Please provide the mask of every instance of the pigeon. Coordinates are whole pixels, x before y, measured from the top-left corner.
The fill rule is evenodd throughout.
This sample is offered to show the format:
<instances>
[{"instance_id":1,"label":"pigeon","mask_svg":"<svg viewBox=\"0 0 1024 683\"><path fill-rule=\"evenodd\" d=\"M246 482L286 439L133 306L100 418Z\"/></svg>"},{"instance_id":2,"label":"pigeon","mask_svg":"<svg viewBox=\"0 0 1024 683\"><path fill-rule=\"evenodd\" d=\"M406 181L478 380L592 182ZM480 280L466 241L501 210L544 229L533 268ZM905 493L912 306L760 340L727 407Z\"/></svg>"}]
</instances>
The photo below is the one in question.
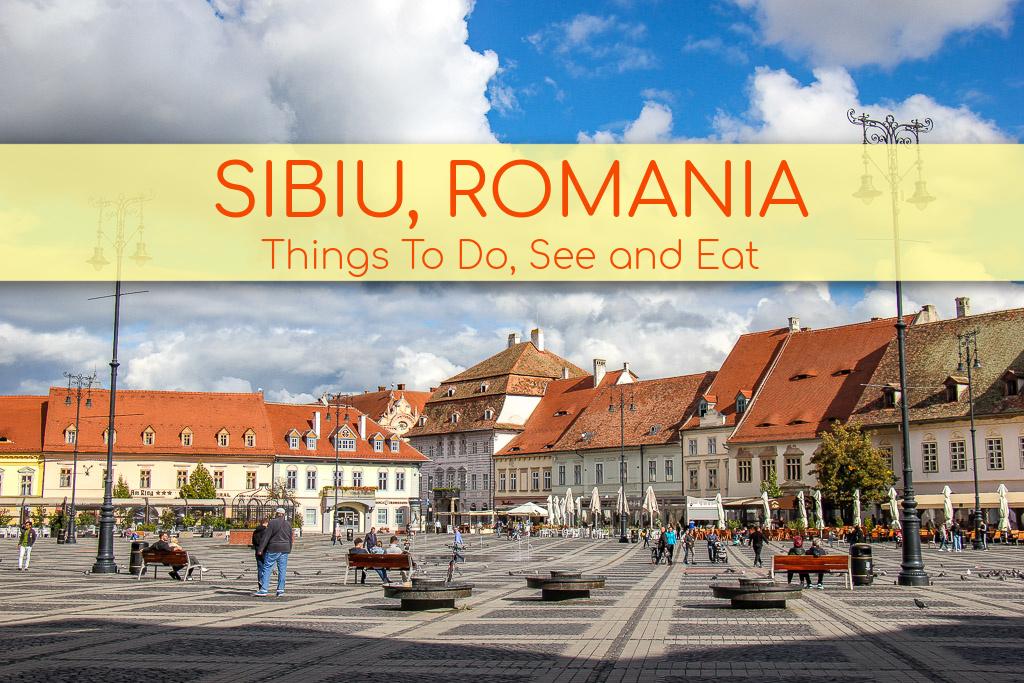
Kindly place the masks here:
<instances>
[{"instance_id":1,"label":"pigeon","mask_svg":"<svg viewBox=\"0 0 1024 683\"><path fill-rule=\"evenodd\" d=\"M883 570L879 572L880 577L881 576L887 576L887 572Z\"/></svg>"},{"instance_id":2,"label":"pigeon","mask_svg":"<svg viewBox=\"0 0 1024 683\"><path fill-rule=\"evenodd\" d=\"M927 608L927 605L921 600L917 598L914 598L914 602L917 607L921 609L923 609Z\"/></svg>"},{"instance_id":3,"label":"pigeon","mask_svg":"<svg viewBox=\"0 0 1024 683\"><path fill-rule=\"evenodd\" d=\"M946 575L946 573L944 572L939 572L938 577L945 577Z\"/></svg>"},{"instance_id":4,"label":"pigeon","mask_svg":"<svg viewBox=\"0 0 1024 683\"><path fill-rule=\"evenodd\" d=\"M227 578L223 571L219 571L219 574L222 579L226 579Z\"/></svg>"},{"instance_id":5,"label":"pigeon","mask_svg":"<svg viewBox=\"0 0 1024 683\"><path fill-rule=\"evenodd\" d=\"M295 570L293 570L293 574L296 576L301 576L301 574L299 571Z\"/></svg>"},{"instance_id":6,"label":"pigeon","mask_svg":"<svg viewBox=\"0 0 1024 683\"><path fill-rule=\"evenodd\" d=\"M238 580L244 578L244 573L242 574L241 574L235 579Z\"/></svg>"},{"instance_id":7,"label":"pigeon","mask_svg":"<svg viewBox=\"0 0 1024 683\"><path fill-rule=\"evenodd\" d=\"M322 570L317 570L315 574L316 575L318 576L322 574Z\"/></svg>"},{"instance_id":8,"label":"pigeon","mask_svg":"<svg viewBox=\"0 0 1024 683\"><path fill-rule=\"evenodd\" d=\"M971 575L971 569L967 569L966 572L967 575Z\"/></svg>"},{"instance_id":9,"label":"pigeon","mask_svg":"<svg viewBox=\"0 0 1024 683\"><path fill-rule=\"evenodd\" d=\"M1000 574L999 580L1002 581L1006 581L1006 577L1001 575Z\"/></svg>"},{"instance_id":10,"label":"pigeon","mask_svg":"<svg viewBox=\"0 0 1024 683\"><path fill-rule=\"evenodd\" d=\"M711 577L712 580L716 580L718 579L718 575L716 574Z\"/></svg>"},{"instance_id":11,"label":"pigeon","mask_svg":"<svg viewBox=\"0 0 1024 683\"><path fill-rule=\"evenodd\" d=\"M725 573L729 574L736 573L736 570L735 570L731 568L727 568L725 571Z\"/></svg>"},{"instance_id":12,"label":"pigeon","mask_svg":"<svg viewBox=\"0 0 1024 683\"><path fill-rule=\"evenodd\" d=\"M963 581L967 581L967 576L963 574L960 575L960 580Z\"/></svg>"}]
</instances>

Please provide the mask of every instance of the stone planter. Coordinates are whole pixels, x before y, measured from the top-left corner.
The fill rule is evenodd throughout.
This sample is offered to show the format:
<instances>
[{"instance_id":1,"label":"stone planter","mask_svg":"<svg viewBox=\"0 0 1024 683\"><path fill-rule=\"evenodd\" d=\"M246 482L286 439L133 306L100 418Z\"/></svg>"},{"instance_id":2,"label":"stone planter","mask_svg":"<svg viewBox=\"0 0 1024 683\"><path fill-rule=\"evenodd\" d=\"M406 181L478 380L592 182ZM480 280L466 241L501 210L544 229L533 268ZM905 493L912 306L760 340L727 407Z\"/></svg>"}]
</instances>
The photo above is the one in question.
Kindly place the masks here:
<instances>
[{"instance_id":1,"label":"stone planter","mask_svg":"<svg viewBox=\"0 0 1024 683\"><path fill-rule=\"evenodd\" d=\"M554 601L578 598L589 598L591 590L604 588L606 578L602 576L584 576L578 571L557 571L550 571L550 576L538 575L525 577L528 587L542 590L542 599L546 601Z\"/></svg>"},{"instance_id":2,"label":"stone planter","mask_svg":"<svg viewBox=\"0 0 1024 683\"><path fill-rule=\"evenodd\" d=\"M470 597L472 593L473 585L462 583L449 583L439 580L413 578L410 584L388 584L384 586L384 597L401 600L401 610L421 610L439 608L455 608L455 600Z\"/></svg>"}]
</instances>

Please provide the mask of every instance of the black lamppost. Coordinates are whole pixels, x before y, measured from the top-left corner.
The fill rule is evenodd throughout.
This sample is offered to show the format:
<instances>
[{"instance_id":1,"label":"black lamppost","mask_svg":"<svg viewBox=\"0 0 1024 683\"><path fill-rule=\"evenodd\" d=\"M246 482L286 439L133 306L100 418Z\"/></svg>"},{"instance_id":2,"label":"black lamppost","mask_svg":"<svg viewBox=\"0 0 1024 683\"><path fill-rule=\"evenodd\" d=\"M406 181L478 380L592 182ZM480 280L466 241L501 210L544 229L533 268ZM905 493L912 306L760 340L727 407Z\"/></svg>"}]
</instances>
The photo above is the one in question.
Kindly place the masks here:
<instances>
[{"instance_id":1,"label":"black lamppost","mask_svg":"<svg viewBox=\"0 0 1024 683\"><path fill-rule=\"evenodd\" d=\"M98 202L100 216L97 231L97 243L92 257L88 261L97 271L110 263L103 255L103 243L106 236L103 229L103 214L110 214L114 221L113 238L108 240L115 250L116 268L112 353L107 436L107 453L103 503L101 509L97 556L91 572L99 574L116 573L117 569L114 559L114 515L112 489L113 485L113 453L115 438L115 422L118 338L120 300L122 296L121 285L123 258L125 249L131 239L137 238L134 254L130 257L140 266L150 260L143 238L144 229L142 209L145 197L138 196ZM126 228L127 219L137 214L139 220L137 228L129 232Z\"/></svg>"},{"instance_id":2,"label":"black lamppost","mask_svg":"<svg viewBox=\"0 0 1024 683\"><path fill-rule=\"evenodd\" d=\"M334 499L332 513L332 546L339 542L338 533L338 500L340 484L339 480L340 454L340 429L343 424L348 424L350 417L348 410L349 404L345 405L346 410L343 423L340 420L340 410L344 396L340 394L329 395L325 394L321 399L325 406L334 406L334 420L335 424L334 439L335 461L333 488ZM326 415L326 420L330 421L331 415L329 410Z\"/></svg>"},{"instance_id":3,"label":"black lamppost","mask_svg":"<svg viewBox=\"0 0 1024 683\"><path fill-rule=\"evenodd\" d=\"M974 521L974 528L975 532L972 546L975 551L983 548L981 527L982 523L982 511L980 499L976 442L976 431L973 398L973 377L972 370L981 368L977 347L977 337L980 331L975 329L967 332L957 334L958 352L958 372L963 373L966 369L968 384L968 395L974 491L975 498Z\"/></svg>"},{"instance_id":4,"label":"black lamppost","mask_svg":"<svg viewBox=\"0 0 1024 683\"><path fill-rule=\"evenodd\" d=\"M852 195L867 204L883 193L874 188L868 165L873 164L883 175L888 184L894 237L895 284L897 308L896 324L899 376L904 489L901 524L904 532L901 567L898 579L899 584L905 586L925 586L930 582L924 570L920 541L920 522L914 490L909 431L909 398L907 392L906 342L906 325L903 314L899 214L899 187L904 175L900 170L898 152L901 145L919 145L919 135L933 130L933 121L929 118L903 123L896 122L893 115L887 115L883 121L871 119L865 112L857 117L853 108L846 113L851 123L862 127L862 144L884 144L887 152L887 165L882 169L871 159L865 146L863 155L864 169L860 188ZM922 211L934 198L928 192L921 176L922 167L919 146L915 166L918 174L914 194L907 201Z\"/></svg>"},{"instance_id":5,"label":"black lamppost","mask_svg":"<svg viewBox=\"0 0 1024 683\"><path fill-rule=\"evenodd\" d=\"M68 387L65 399L65 405L70 405L73 393L76 406L73 447L73 460L71 484L72 489L65 543L76 544L76 500L77 466L79 447L79 432L80 412L83 389L86 393L86 408L92 407L91 387L98 383L95 371L90 376L83 373L74 374L67 372L63 373L68 382Z\"/></svg>"},{"instance_id":6,"label":"black lamppost","mask_svg":"<svg viewBox=\"0 0 1024 683\"><path fill-rule=\"evenodd\" d=\"M627 521L625 511L627 498L626 485L625 436L624 419L626 408L624 397L624 387L619 384L619 404L618 409L620 417L620 488L622 492L622 507L618 510L620 519L620 543L628 543L627 528ZM635 404L631 401L628 408L629 412L635 412L636 408ZM614 402L609 402L609 413L615 413Z\"/></svg>"}]
</instances>

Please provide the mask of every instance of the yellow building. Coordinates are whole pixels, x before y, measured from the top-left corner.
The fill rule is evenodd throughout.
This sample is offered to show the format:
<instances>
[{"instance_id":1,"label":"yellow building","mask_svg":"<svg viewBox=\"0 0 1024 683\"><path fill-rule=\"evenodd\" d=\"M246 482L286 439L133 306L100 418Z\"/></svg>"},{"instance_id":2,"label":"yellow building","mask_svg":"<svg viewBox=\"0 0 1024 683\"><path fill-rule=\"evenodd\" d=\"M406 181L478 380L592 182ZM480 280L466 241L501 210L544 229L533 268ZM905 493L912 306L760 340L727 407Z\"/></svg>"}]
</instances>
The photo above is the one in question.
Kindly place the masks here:
<instances>
[{"instance_id":1,"label":"yellow building","mask_svg":"<svg viewBox=\"0 0 1024 683\"><path fill-rule=\"evenodd\" d=\"M44 463L42 455L43 428L47 396L1 396L0 401L0 509L6 508L11 512L10 505L20 505L23 498L27 505L42 495L44 478Z\"/></svg>"}]
</instances>

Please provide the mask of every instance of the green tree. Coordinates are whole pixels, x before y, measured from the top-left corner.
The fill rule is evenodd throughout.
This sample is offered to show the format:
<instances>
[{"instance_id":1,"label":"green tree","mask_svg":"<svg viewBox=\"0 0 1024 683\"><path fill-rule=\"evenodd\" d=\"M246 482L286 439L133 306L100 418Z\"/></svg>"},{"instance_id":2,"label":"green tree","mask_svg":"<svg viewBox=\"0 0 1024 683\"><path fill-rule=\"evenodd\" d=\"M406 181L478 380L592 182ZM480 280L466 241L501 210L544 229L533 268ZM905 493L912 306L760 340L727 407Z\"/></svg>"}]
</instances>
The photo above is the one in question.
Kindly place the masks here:
<instances>
[{"instance_id":1,"label":"green tree","mask_svg":"<svg viewBox=\"0 0 1024 683\"><path fill-rule=\"evenodd\" d=\"M760 490L768 493L769 498L777 498L782 496L782 491L778 484L777 476L775 468L771 468L768 480L761 483Z\"/></svg>"},{"instance_id":2,"label":"green tree","mask_svg":"<svg viewBox=\"0 0 1024 683\"><path fill-rule=\"evenodd\" d=\"M80 528L95 525L97 522L96 513L93 511L82 511L77 514L76 527Z\"/></svg>"},{"instance_id":3,"label":"green tree","mask_svg":"<svg viewBox=\"0 0 1024 683\"><path fill-rule=\"evenodd\" d=\"M131 492L128 484L122 475L119 475L117 483L114 487L112 492L113 498L131 498Z\"/></svg>"},{"instance_id":4,"label":"green tree","mask_svg":"<svg viewBox=\"0 0 1024 683\"><path fill-rule=\"evenodd\" d=\"M883 500L894 481L894 476L880 452L872 446L869 434L864 432L860 425L835 422L829 431L821 433L822 445L810 460L814 468L811 472L816 478L823 495L834 502L846 503L852 501L855 489L860 489L862 498L871 501Z\"/></svg>"},{"instance_id":5,"label":"green tree","mask_svg":"<svg viewBox=\"0 0 1024 683\"><path fill-rule=\"evenodd\" d=\"M170 530L174 528L177 519L176 514L172 508L165 508L161 513L159 517L160 527L166 530Z\"/></svg>"},{"instance_id":6,"label":"green tree","mask_svg":"<svg viewBox=\"0 0 1024 683\"><path fill-rule=\"evenodd\" d=\"M33 525L37 528L43 527L46 523L47 519L47 515L43 506L38 504L31 512L31 518Z\"/></svg>"},{"instance_id":7,"label":"green tree","mask_svg":"<svg viewBox=\"0 0 1024 683\"><path fill-rule=\"evenodd\" d=\"M190 475L189 480L180 490L179 494L182 498L201 499L211 499L216 498L216 489L211 474L204 465L200 462Z\"/></svg>"},{"instance_id":8,"label":"green tree","mask_svg":"<svg viewBox=\"0 0 1024 683\"><path fill-rule=\"evenodd\" d=\"M10 525L14 519L14 515L10 513L9 509L4 508L0 510L0 527L5 527Z\"/></svg>"}]
</instances>

